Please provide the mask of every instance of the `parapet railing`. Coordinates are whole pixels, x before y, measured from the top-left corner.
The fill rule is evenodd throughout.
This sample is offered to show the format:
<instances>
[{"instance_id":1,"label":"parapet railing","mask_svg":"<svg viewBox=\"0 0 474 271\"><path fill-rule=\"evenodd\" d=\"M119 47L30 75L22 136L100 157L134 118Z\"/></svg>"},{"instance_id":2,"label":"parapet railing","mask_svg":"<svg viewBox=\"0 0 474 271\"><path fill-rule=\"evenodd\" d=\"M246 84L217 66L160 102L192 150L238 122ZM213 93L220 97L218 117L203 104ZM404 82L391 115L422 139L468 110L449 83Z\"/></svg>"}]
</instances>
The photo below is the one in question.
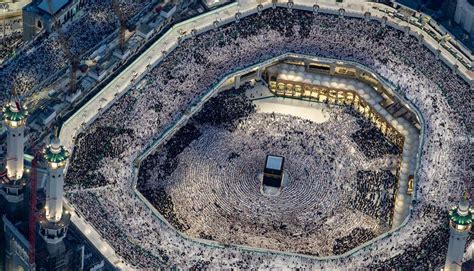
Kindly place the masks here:
<instances>
[{"instance_id":1,"label":"parapet railing","mask_svg":"<svg viewBox=\"0 0 474 271\"><path fill-rule=\"evenodd\" d=\"M404 9L420 15L418 19L422 19L422 23L417 22L413 21L418 18L411 16L412 17L402 16L399 14L393 14L398 18L405 21L422 30L423 30L436 40L448 51L468 68L470 67L473 68L471 64L474 60L474 56L468 48L457 40L451 39L454 35L442 25L436 21L431 18L431 16L418 12L400 3L395 4L404 8ZM372 5L382 7L382 4L374 4ZM426 25L432 28L432 30L425 28ZM451 47L447 45L450 43ZM466 61L468 61L472 62L470 63Z\"/></svg>"}]
</instances>

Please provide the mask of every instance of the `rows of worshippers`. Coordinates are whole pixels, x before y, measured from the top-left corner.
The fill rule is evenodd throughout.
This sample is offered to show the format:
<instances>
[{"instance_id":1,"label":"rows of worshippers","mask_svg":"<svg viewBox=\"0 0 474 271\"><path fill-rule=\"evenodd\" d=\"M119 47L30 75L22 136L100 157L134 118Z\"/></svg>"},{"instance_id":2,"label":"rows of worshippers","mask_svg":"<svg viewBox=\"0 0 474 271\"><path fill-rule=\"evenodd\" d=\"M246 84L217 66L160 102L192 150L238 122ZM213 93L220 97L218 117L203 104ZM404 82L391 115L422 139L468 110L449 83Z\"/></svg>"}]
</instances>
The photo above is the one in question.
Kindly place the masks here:
<instances>
[{"instance_id":1,"label":"rows of worshippers","mask_svg":"<svg viewBox=\"0 0 474 271\"><path fill-rule=\"evenodd\" d=\"M300 11L277 8L244 18L239 22L226 25L184 41L145 77L143 87L132 91L120 99L83 133L92 140L76 146L70 167L74 171L92 166L96 175L84 182L78 182L67 176L68 197L70 201L129 265L139 268L150 268L175 264L183 268L206 266L210 268L305 268L309 269L380 268L395 269L401 265L408 269L426 269L442 266L448 237L441 233L447 228L446 211L458 197L465 186L462 180L469 180L469 158L466 150L471 109L465 101L469 94L469 86L415 38L389 27L382 27L379 22ZM397 86L397 91L408 99L423 116L423 137L416 177L416 202L405 225L394 235L375 241L369 249L363 250L353 256L330 260L320 260L269 253L250 252L233 247L211 247L184 238L155 216L130 188L135 179L133 168L135 158L184 114L189 106L196 103L204 93L212 87L225 75L287 52L355 61L367 66ZM108 147L112 154L93 156L86 155L103 147L97 142L109 142ZM108 126L124 133L97 132Z\"/></svg>"},{"instance_id":2,"label":"rows of worshippers","mask_svg":"<svg viewBox=\"0 0 474 271\"><path fill-rule=\"evenodd\" d=\"M170 139L141 162L137 184L137 188L176 229L193 237L214 240L222 243L241 244L270 249L324 256L344 253L387 230L393 208L396 178L389 169L396 171L396 167L391 162L398 159L379 144L372 144L363 149L359 147L361 143L350 136L358 129L365 129L370 125L369 121L349 107L329 107L326 113L330 115L326 122L318 123L292 115L256 112L255 105L245 96L245 87L224 91L205 103L201 111L197 114ZM262 196L257 176L262 169L265 156L268 152L285 156L285 175L291 178L289 187L284 186L278 200ZM383 134L372 134L372 141L385 141ZM377 158L368 158L363 151L379 154ZM251 236L263 236L266 238L253 240ZM291 204L286 203L291 198Z\"/></svg>"}]
</instances>

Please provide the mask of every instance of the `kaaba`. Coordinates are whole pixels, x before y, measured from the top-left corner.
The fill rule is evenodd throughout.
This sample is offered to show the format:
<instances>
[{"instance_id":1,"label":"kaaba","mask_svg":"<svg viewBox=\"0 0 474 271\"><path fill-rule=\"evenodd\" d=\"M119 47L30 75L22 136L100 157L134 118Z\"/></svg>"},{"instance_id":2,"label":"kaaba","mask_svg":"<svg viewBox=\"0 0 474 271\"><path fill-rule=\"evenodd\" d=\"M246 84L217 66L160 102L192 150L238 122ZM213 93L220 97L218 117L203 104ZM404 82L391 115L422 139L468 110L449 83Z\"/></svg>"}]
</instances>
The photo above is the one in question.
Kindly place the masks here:
<instances>
[{"instance_id":1,"label":"kaaba","mask_svg":"<svg viewBox=\"0 0 474 271\"><path fill-rule=\"evenodd\" d=\"M268 186L279 188L281 188L282 184L283 175L284 157L280 156L271 155L267 155L265 165L263 177L263 185Z\"/></svg>"}]
</instances>

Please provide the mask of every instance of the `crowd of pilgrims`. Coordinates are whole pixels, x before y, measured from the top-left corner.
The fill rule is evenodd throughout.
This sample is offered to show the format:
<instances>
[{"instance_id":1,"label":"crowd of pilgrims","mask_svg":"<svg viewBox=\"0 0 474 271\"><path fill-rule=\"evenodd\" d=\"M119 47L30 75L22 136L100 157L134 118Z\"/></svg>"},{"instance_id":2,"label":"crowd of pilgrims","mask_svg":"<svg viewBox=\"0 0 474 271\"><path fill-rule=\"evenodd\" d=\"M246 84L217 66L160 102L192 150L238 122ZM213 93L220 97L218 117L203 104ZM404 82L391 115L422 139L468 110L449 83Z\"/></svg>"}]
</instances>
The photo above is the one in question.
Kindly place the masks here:
<instances>
[{"instance_id":1,"label":"crowd of pilgrims","mask_svg":"<svg viewBox=\"0 0 474 271\"><path fill-rule=\"evenodd\" d=\"M65 25L61 30L63 34L67 39L67 45L61 42L57 32L50 34L43 34L33 41L14 49L22 52L13 57L4 59L5 64L0 69L0 87L4 92L10 90L13 83L19 95L28 94L37 85L43 82L48 78L65 67L69 62L64 53L64 49L69 50L74 55L83 53L97 45L102 41L118 27L118 19L112 8L112 0L86 0L81 17ZM130 1L122 1L120 6L126 18L131 18L140 11L148 1L144 0ZM0 103L3 104L8 96L1 92L0 99ZM2 54L11 54L11 50L2 50Z\"/></svg>"},{"instance_id":2,"label":"crowd of pilgrims","mask_svg":"<svg viewBox=\"0 0 474 271\"><path fill-rule=\"evenodd\" d=\"M95 174L103 176L99 182L95 177L76 183L67 174L68 192L67 197L79 213L84 216L129 265L139 268L150 268L175 265L186 268L278 268L339 269L356 268L395 269L401 266L407 269L423 269L442 266L447 244L446 210L456 202L469 181L469 155L466 151L471 108L468 102L469 86L438 59L415 38L388 27L382 27L379 22L300 11L278 8L264 11L231 24L220 27L184 41L144 78L143 87L132 90L118 101L83 132L92 138L74 151L71 168L86 168L94 164ZM373 242L370 247L361 250L355 255L329 260L315 260L309 258L268 253L252 252L230 245L223 248L196 242L179 234L155 216L131 189L136 177L134 159L186 112L188 106L196 103L204 93L216 84L225 75L286 52L291 52L356 61L372 69L397 86L397 90L419 109L425 120L421 156L417 175L416 198L409 221L394 234ZM113 155L96 156L90 155L103 142L111 141L127 147L109 145L110 149L121 149ZM96 133L101 126L132 130L119 136L109 133ZM370 238L368 234L357 231L353 234ZM351 243L344 239L336 244Z\"/></svg>"},{"instance_id":3,"label":"crowd of pilgrims","mask_svg":"<svg viewBox=\"0 0 474 271\"><path fill-rule=\"evenodd\" d=\"M4 62L6 58L7 58L18 48L23 44L22 40L22 36L21 19L13 19L15 20L10 20L2 22L0 26L1 43L0 44L0 64Z\"/></svg>"},{"instance_id":4,"label":"crowd of pilgrims","mask_svg":"<svg viewBox=\"0 0 474 271\"><path fill-rule=\"evenodd\" d=\"M401 149L392 143L381 134L380 130L375 127L369 123L364 123L362 128L352 135L353 140L357 142L359 148L368 158L373 159L377 158L386 153L394 155L401 155ZM376 146L376 148L373 147Z\"/></svg>"},{"instance_id":5,"label":"crowd of pilgrims","mask_svg":"<svg viewBox=\"0 0 474 271\"><path fill-rule=\"evenodd\" d=\"M197 114L168 141L158 148L140 164L137 188L175 228L190 236L218 241L224 243L242 244L272 249L326 256L345 252L367 241L367 237L377 235L388 229L393 207L396 179L390 171L379 168L389 166L388 161L395 158L388 152L381 149L378 159L368 159L363 153L355 151L357 144L363 144L352 139L351 134L362 127L367 128L372 124L361 115L347 107L331 107L328 111L330 118L327 122L318 124L310 120L288 115L271 113L257 113L255 106L245 94L248 84L240 88L222 92L204 104L202 110ZM258 174L262 173L266 154L277 154L285 157L285 174L289 179L278 197L274 199L261 196ZM333 247L334 237L343 235L352 242L344 242ZM251 236L265 236L265 241L253 241ZM351 218L351 225L341 225L347 218ZM377 145L372 144L370 148L376 149ZM348 154L349 149L355 150Z\"/></svg>"}]
</instances>

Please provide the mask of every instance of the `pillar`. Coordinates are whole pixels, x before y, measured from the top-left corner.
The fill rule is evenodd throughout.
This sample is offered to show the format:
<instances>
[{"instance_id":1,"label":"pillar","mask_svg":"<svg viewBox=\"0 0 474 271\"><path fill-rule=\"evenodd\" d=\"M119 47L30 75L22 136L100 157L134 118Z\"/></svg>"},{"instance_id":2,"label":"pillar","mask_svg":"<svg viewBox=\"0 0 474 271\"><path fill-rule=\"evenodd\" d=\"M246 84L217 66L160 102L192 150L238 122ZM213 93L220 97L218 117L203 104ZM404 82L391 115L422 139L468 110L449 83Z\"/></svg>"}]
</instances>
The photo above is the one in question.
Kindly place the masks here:
<instances>
[{"instance_id":1,"label":"pillar","mask_svg":"<svg viewBox=\"0 0 474 271\"><path fill-rule=\"evenodd\" d=\"M330 74L333 75L335 74L335 70L336 66L334 63L331 63L330 68Z\"/></svg>"},{"instance_id":2,"label":"pillar","mask_svg":"<svg viewBox=\"0 0 474 271\"><path fill-rule=\"evenodd\" d=\"M404 32L405 36L409 36L410 32L410 27L409 26L405 26L404 28Z\"/></svg>"},{"instance_id":3,"label":"pillar","mask_svg":"<svg viewBox=\"0 0 474 271\"><path fill-rule=\"evenodd\" d=\"M58 222L61 218L63 209L63 205L62 201L63 197L63 188L64 182L63 167L54 169L50 167L48 169L48 178L46 188L46 216L48 220L54 222Z\"/></svg>"},{"instance_id":4,"label":"pillar","mask_svg":"<svg viewBox=\"0 0 474 271\"><path fill-rule=\"evenodd\" d=\"M17 180L21 179L23 175L24 165L24 129L25 131L24 125L14 128L7 125L7 162L6 164L8 177L13 180Z\"/></svg>"},{"instance_id":5,"label":"pillar","mask_svg":"<svg viewBox=\"0 0 474 271\"><path fill-rule=\"evenodd\" d=\"M237 89L240 88L241 78L241 77L242 76L238 75L236 76L235 77L235 85L233 86Z\"/></svg>"}]
</instances>

